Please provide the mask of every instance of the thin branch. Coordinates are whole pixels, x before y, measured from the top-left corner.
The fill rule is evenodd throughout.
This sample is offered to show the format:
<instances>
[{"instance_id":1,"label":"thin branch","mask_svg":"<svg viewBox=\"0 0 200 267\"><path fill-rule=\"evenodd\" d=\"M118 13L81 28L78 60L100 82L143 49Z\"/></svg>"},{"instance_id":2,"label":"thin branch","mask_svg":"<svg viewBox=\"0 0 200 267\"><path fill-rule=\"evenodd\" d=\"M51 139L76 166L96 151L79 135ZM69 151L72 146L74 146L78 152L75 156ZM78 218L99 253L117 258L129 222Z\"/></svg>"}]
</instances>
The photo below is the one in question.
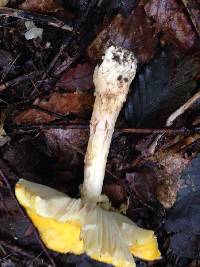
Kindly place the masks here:
<instances>
[{"instance_id":1,"label":"thin branch","mask_svg":"<svg viewBox=\"0 0 200 267\"><path fill-rule=\"evenodd\" d=\"M22 76L16 78L5 83L0 84L0 92L1 92L8 88L8 87L16 85L22 82L30 79L36 78L40 75L39 74L38 72L30 72L32 73L22 75Z\"/></svg>"},{"instance_id":2,"label":"thin branch","mask_svg":"<svg viewBox=\"0 0 200 267\"><path fill-rule=\"evenodd\" d=\"M34 254L30 254L32 253L26 251L20 247L7 242L7 241L0 240L0 245L12 251L14 253L12 254L17 253L23 256L28 258L33 259L33 260L41 263L41 259L40 261L37 257L36 258Z\"/></svg>"},{"instance_id":3,"label":"thin branch","mask_svg":"<svg viewBox=\"0 0 200 267\"><path fill-rule=\"evenodd\" d=\"M89 124L86 124L74 123L71 121L67 120L67 121L56 122L50 123L26 124L17 124L9 123L6 125L7 129L12 130L26 131L31 130L55 129L61 129L59 128L66 129L80 129L85 131L89 131ZM115 131L119 133L134 134L164 134L162 133L169 134L189 134L200 133L200 127L184 128L186 127L176 128L125 128L117 127L116 126ZM60 116L62 116L58 114L52 114L59 117Z\"/></svg>"},{"instance_id":4,"label":"thin branch","mask_svg":"<svg viewBox=\"0 0 200 267\"><path fill-rule=\"evenodd\" d=\"M194 95L185 103L172 113L168 118L166 122L166 126L168 127L172 126L175 120L189 109L194 103L200 99L200 91L199 91ZM153 142L149 147L149 152L150 154L154 154L155 150L160 139L165 133L161 132L160 132ZM195 128L192 129L195 130L190 132L192 133L199 133L199 127Z\"/></svg>"},{"instance_id":5,"label":"thin branch","mask_svg":"<svg viewBox=\"0 0 200 267\"><path fill-rule=\"evenodd\" d=\"M14 17L16 18L34 21L40 22L39 23L55 27L68 31L73 31L73 28L62 21L56 18L55 17L37 13L26 11L10 8L0 8L0 16Z\"/></svg>"}]
</instances>

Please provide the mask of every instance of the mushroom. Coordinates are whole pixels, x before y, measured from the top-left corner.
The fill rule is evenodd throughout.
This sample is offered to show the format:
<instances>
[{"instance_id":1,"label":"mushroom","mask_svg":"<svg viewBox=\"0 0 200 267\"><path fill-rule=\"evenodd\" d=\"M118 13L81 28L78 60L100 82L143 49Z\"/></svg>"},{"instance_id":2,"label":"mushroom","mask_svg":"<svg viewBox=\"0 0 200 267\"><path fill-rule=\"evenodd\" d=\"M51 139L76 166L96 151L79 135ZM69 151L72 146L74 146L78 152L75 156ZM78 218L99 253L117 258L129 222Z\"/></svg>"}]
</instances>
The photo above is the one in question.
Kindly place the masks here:
<instances>
[{"instance_id":1,"label":"mushroom","mask_svg":"<svg viewBox=\"0 0 200 267\"><path fill-rule=\"evenodd\" d=\"M95 260L111 264L118 267L132 267L136 266L132 255L147 260L155 260L160 258L160 252L158 248L157 240L153 231L140 228L128 218L121 214L109 210L109 201L106 196L101 195L106 163L115 123L127 95L129 87L136 73L136 60L132 52L126 50L118 47L111 46L106 51L101 65L96 67L94 74L95 93L96 97L90 127L90 135L87 150L85 157L84 181L81 191L81 198L77 199L73 199L66 195L51 188L22 179L16 184L15 193L19 202L25 209L28 215L39 232L42 240L48 248L58 252L80 254L85 253Z\"/></svg>"}]
</instances>

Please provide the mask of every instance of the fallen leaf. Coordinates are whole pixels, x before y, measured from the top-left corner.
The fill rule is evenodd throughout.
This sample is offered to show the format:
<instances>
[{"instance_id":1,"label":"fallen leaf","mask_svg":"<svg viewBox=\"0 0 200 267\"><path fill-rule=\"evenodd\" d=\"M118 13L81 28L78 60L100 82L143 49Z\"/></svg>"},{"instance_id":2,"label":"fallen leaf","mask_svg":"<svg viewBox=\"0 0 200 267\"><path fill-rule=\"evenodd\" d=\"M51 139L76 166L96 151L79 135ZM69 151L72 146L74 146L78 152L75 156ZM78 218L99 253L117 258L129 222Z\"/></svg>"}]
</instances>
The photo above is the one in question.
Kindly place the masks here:
<instances>
[{"instance_id":1,"label":"fallen leaf","mask_svg":"<svg viewBox=\"0 0 200 267\"><path fill-rule=\"evenodd\" d=\"M145 6L145 10L148 16L153 18L156 22L156 26L158 30L162 30L165 34L165 38L175 43L184 49L188 49L194 46L194 45L197 40L197 36L193 29L190 21L187 17L183 10L182 6L178 4L177 0L149 0Z\"/></svg>"},{"instance_id":2,"label":"fallen leaf","mask_svg":"<svg viewBox=\"0 0 200 267\"><path fill-rule=\"evenodd\" d=\"M50 95L49 99L45 100L45 99L41 100L37 105L42 108L48 111L56 113L65 116L63 115L67 115L70 113L80 114L82 113L84 114L88 112L86 111L91 111L93 104L94 98L91 94L87 94L65 93L63 94L56 92L55 92ZM13 121L16 123L47 123L51 121L55 120L56 116L49 114L46 113L42 111L31 108L21 112L15 117Z\"/></svg>"},{"instance_id":3,"label":"fallen leaf","mask_svg":"<svg viewBox=\"0 0 200 267\"><path fill-rule=\"evenodd\" d=\"M177 198L179 200L186 196L190 193L193 192L200 191L200 153L197 157L192 160L188 167L188 168L185 169L181 177L180 178L180 189L178 193Z\"/></svg>"},{"instance_id":4,"label":"fallen leaf","mask_svg":"<svg viewBox=\"0 0 200 267\"><path fill-rule=\"evenodd\" d=\"M126 15L130 15L131 11L136 7L139 1L140 0L121 0L115 1L117 0L111 0L109 5L108 10L107 12L110 13L118 11L118 12L123 13L121 14L128 16Z\"/></svg>"},{"instance_id":5,"label":"fallen leaf","mask_svg":"<svg viewBox=\"0 0 200 267\"><path fill-rule=\"evenodd\" d=\"M189 258L198 258L200 255L199 250L200 252L200 241L199 237L200 233L200 191L190 193L190 194L178 201L170 211L165 224L165 228L171 235L169 247L173 254Z\"/></svg>"},{"instance_id":6,"label":"fallen leaf","mask_svg":"<svg viewBox=\"0 0 200 267\"><path fill-rule=\"evenodd\" d=\"M26 135L19 140L14 141L9 145L3 149L5 150L2 156L16 172L20 174L20 176L33 181L40 183L44 177L49 177L53 171L54 165L51 163L54 163L54 160L44 141L40 139L32 138Z\"/></svg>"},{"instance_id":7,"label":"fallen leaf","mask_svg":"<svg viewBox=\"0 0 200 267\"><path fill-rule=\"evenodd\" d=\"M133 89L126 103L125 114L127 121L134 127L160 127L165 125L166 120L170 114L191 97L192 93L196 86L200 73L200 55L198 51L183 57L177 64L175 68L173 66L173 59L170 47L165 49L155 58L139 72L137 77L133 82Z\"/></svg>"},{"instance_id":8,"label":"fallen leaf","mask_svg":"<svg viewBox=\"0 0 200 267\"><path fill-rule=\"evenodd\" d=\"M44 132L45 140L48 148L56 159L57 163L55 166L56 175L53 183L58 185L57 189L63 189L63 185L66 186L66 193L72 195L74 192L74 196L77 196L79 186L83 181L84 156L86 149L89 136L89 132L84 131L79 129L51 129Z\"/></svg>"},{"instance_id":9,"label":"fallen leaf","mask_svg":"<svg viewBox=\"0 0 200 267\"><path fill-rule=\"evenodd\" d=\"M58 4L56 0L26 0L25 3L24 1L20 7L21 9L33 12L55 12L59 10L60 10L64 9Z\"/></svg>"},{"instance_id":10,"label":"fallen leaf","mask_svg":"<svg viewBox=\"0 0 200 267\"><path fill-rule=\"evenodd\" d=\"M122 184L112 183L114 184L108 184L103 186L103 193L107 195L110 200L111 200L114 205L118 205L124 203L126 199L126 193Z\"/></svg>"},{"instance_id":11,"label":"fallen leaf","mask_svg":"<svg viewBox=\"0 0 200 267\"><path fill-rule=\"evenodd\" d=\"M154 172L156 169L157 181L157 187L156 192L157 198L160 202L165 208L171 208L174 204L176 201L177 194L180 188L180 178L182 173L191 161L178 153L176 153L172 150L168 149L162 151L162 150L157 152L151 159L156 165Z\"/></svg>"},{"instance_id":12,"label":"fallen leaf","mask_svg":"<svg viewBox=\"0 0 200 267\"><path fill-rule=\"evenodd\" d=\"M45 131L45 135L48 141L48 144L54 152L54 154L59 155L60 153L65 154L68 152L70 144L71 145L82 148L86 149L87 144L89 137L89 131L85 131L80 129L52 129Z\"/></svg>"},{"instance_id":13,"label":"fallen leaf","mask_svg":"<svg viewBox=\"0 0 200 267\"><path fill-rule=\"evenodd\" d=\"M183 3L187 9L188 12L195 28L199 35L200 37L200 22L199 24L200 16L200 1L198 0L182 0Z\"/></svg>"},{"instance_id":14,"label":"fallen leaf","mask_svg":"<svg viewBox=\"0 0 200 267\"><path fill-rule=\"evenodd\" d=\"M142 6L138 6L137 8L133 10L132 14L126 18L121 15L115 16L113 20L109 26L105 28L98 34L96 38L89 47L88 50L89 57L93 60L96 59L100 59L104 53L105 49L109 46L113 44L121 46L134 52L136 57L140 63L146 63L153 57L157 43L157 39L154 28L146 16L144 10Z\"/></svg>"},{"instance_id":15,"label":"fallen leaf","mask_svg":"<svg viewBox=\"0 0 200 267\"><path fill-rule=\"evenodd\" d=\"M0 73L1 75L8 72L9 71L13 72L15 64L14 66L13 64L15 60L12 54L9 52L5 50L0 50Z\"/></svg>"},{"instance_id":16,"label":"fallen leaf","mask_svg":"<svg viewBox=\"0 0 200 267\"><path fill-rule=\"evenodd\" d=\"M143 167L138 170L134 172L128 173L126 173L126 180L128 184L128 186L131 190L138 198L144 202L148 202L155 201L156 197L157 179L156 175L153 169L152 167L152 169L148 167Z\"/></svg>"},{"instance_id":17,"label":"fallen leaf","mask_svg":"<svg viewBox=\"0 0 200 267\"><path fill-rule=\"evenodd\" d=\"M70 70L63 74L60 80L57 84L57 86L64 88L68 90L82 90L80 91L92 89L94 87L93 80L94 66L93 66L88 63L82 63L84 64L79 64L75 67L70 69Z\"/></svg>"}]
</instances>

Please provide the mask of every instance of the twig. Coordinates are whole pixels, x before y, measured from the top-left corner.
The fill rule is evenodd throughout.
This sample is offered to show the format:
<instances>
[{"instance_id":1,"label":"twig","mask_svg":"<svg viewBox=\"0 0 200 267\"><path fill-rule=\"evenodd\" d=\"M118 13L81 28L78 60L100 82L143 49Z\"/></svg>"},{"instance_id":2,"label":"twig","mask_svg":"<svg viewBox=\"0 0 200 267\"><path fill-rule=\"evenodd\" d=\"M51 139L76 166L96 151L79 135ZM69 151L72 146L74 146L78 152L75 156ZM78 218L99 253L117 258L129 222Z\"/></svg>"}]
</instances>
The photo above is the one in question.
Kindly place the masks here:
<instances>
[{"instance_id":1,"label":"twig","mask_svg":"<svg viewBox=\"0 0 200 267\"><path fill-rule=\"evenodd\" d=\"M180 107L168 117L166 124L167 126L171 126L175 120L175 119L181 115L193 105L196 101L200 99L200 91L198 92L193 96L184 104Z\"/></svg>"},{"instance_id":2,"label":"twig","mask_svg":"<svg viewBox=\"0 0 200 267\"><path fill-rule=\"evenodd\" d=\"M18 18L27 20L31 20L41 22L39 23L55 27L60 28L67 31L73 31L73 28L62 21L52 16L45 15L32 12L26 11L10 8L0 8L0 16L5 16Z\"/></svg>"},{"instance_id":3,"label":"twig","mask_svg":"<svg viewBox=\"0 0 200 267\"><path fill-rule=\"evenodd\" d=\"M70 58L69 54L65 61L58 67L54 73L55 76L60 76L58 75L62 74L62 72L66 71L75 60L78 59L79 55L78 51L76 54L71 57Z\"/></svg>"},{"instance_id":4,"label":"twig","mask_svg":"<svg viewBox=\"0 0 200 267\"><path fill-rule=\"evenodd\" d=\"M66 118L64 117L66 116L52 111L50 111L37 105L30 105L29 108L37 110L50 115L60 119Z\"/></svg>"},{"instance_id":5,"label":"twig","mask_svg":"<svg viewBox=\"0 0 200 267\"><path fill-rule=\"evenodd\" d=\"M7 248L13 252L14 253L16 253L20 254L25 257L33 259L37 261L41 262L38 258L34 257L36 256L34 255L29 252L25 251L21 248L19 247L4 241L0 240L0 245Z\"/></svg>"},{"instance_id":6,"label":"twig","mask_svg":"<svg viewBox=\"0 0 200 267\"><path fill-rule=\"evenodd\" d=\"M20 83L21 82L26 81L26 80L35 78L39 76L39 73L37 72L30 72L32 73L22 75L22 76L16 78L5 83L0 84L0 92L4 91L6 89L11 86L13 86Z\"/></svg>"},{"instance_id":7,"label":"twig","mask_svg":"<svg viewBox=\"0 0 200 267\"><path fill-rule=\"evenodd\" d=\"M32 130L53 129L61 129L59 128L68 129L79 129L87 131L89 131L89 124L85 124L75 123L71 121L67 120L68 121L64 121L49 123L28 124L18 124L8 123L6 127L10 130L18 130L23 131ZM159 134L163 133L168 134L189 134L200 133L200 127L184 128L186 127L178 128L125 128L117 127L116 126L115 131L119 133L134 134ZM60 116L62 116L58 114L52 114L59 117ZM44 111L43 108L42 111Z\"/></svg>"},{"instance_id":8,"label":"twig","mask_svg":"<svg viewBox=\"0 0 200 267\"><path fill-rule=\"evenodd\" d=\"M197 2L199 1L193 0L192 2L189 6L187 0L182 0L182 2L186 9L188 13L190 19L199 36L200 36L200 27L198 19L197 19L200 13L200 3Z\"/></svg>"},{"instance_id":9,"label":"twig","mask_svg":"<svg viewBox=\"0 0 200 267\"><path fill-rule=\"evenodd\" d=\"M5 73L3 73L0 83L1 82L2 84L3 80L5 80L5 79L12 68L13 66L16 62L19 57L20 57L21 53L19 54L18 54L8 67L9 67Z\"/></svg>"},{"instance_id":10,"label":"twig","mask_svg":"<svg viewBox=\"0 0 200 267\"><path fill-rule=\"evenodd\" d=\"M11 188L10 183L9 183L7 178L3 171L0 168L0 175L2 178L11 196L15 202L17 206L19 211L22 215L24 217L29 221L33 228L33 229L35 236L39 243L42 248L42 249L48 258L51 263L53 267L56 267L56 265L53 259L50 255L45 246L40 238L38 233L31 221L26 215L24 211L19 204Z\"/></svg>"},{"instance_id":11,"label":"twig","mask_svg":"<svg viewBox=\"0 0 200 267\"><path fill-rule=\"evenodd\" d=\"M177 118L178 117L187 111L196 101L200 99L200 91L198 91L195 95L191 97L188 101L181 106L174 112L169 116L166 122L166 126L168 127L173 125L174 122ZM158 135L150 146L149 149L149 153L152 154L154 153L158 143L160 139L163 135L165 133L161 133L160 131L159 135ZM191 132L192 133L199 133L199 127L196 128L197 131ZM195 128L194 129L195 131Z\"/></svg>"}]
</instances>

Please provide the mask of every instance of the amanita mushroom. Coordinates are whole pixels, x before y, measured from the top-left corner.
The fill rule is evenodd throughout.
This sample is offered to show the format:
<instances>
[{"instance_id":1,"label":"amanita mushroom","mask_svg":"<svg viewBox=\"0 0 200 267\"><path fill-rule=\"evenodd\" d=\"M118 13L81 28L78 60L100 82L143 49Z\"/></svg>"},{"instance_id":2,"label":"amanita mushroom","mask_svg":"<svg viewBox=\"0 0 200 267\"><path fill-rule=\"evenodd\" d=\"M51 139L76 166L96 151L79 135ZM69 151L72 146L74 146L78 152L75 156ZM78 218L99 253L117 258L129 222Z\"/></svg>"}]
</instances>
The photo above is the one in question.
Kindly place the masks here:
<instances>
[{"instance_id":1,"label":"amanita mushroom","mask_svg":"<svg viewBox=\"0 0 200 267\"><path fill-rule=\"evenodd\" d=\"M101 195L106 163L115 123L127 95L130 84L134 77L136 72L136 61L132 52L117 47L111 46L106 52L101 65L96 67L94 74L95 93L96 97L90 128L90 135L85 160L84 181L81 193L81 198L77 199L73 199L66 195L51 188L21 179L16 185L15 193L18 200L25 209L40 234L41 238L47 247L55 251L63 253L70 252L76 254L80 254L85 253L93 259L111 264L120 267L132 267L136 266L132 255L147 260L153 260L161 258L156 238L153 231L140 228L126 217L116 212L110 211L106 208L104 202L108 201L107 197Z\"/></svg>"}]
</instances>

